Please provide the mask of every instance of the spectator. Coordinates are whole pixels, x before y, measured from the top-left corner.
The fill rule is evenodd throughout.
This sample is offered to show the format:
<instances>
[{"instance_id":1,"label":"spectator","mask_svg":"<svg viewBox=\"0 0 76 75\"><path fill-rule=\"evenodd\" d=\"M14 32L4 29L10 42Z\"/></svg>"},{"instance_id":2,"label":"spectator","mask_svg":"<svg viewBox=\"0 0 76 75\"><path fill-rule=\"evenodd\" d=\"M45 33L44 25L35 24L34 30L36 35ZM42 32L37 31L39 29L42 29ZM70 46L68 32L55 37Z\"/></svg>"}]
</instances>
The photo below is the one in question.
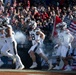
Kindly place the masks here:
<instances>
[{"instance_id":1,"label":"spectator","mask_svg":"<svg viewBox=\"0 0 76 75\"><path fill-rule=\"evenodd\" d=\"M1 9L4 13L4 6L2 5L2 1L0 0L0 11Z\"/></svg>"}]
</instances>

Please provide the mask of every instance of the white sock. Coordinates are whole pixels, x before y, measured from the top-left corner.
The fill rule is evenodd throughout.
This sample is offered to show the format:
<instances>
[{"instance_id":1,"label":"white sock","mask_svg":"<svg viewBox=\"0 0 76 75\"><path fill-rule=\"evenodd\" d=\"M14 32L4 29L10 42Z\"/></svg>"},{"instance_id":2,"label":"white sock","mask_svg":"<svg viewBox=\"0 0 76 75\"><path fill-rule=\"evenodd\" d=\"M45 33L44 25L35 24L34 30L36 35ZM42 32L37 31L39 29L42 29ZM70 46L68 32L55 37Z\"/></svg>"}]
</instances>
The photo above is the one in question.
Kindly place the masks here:
<instances>
[{"instance_id":1,"label":"white sock","mask_svg":"<svg viewBox=\"0 0 76 75\"><path fill-rule=\"evenodd\" d=\"M33 64L38 64L35 62L33 62Z\"/></svg>"},{"instance_id":2,"label":"white sock","mask_svg":"<svg viewBox=\"0 0 76 75\"><path fill-rule=\"evenodd\" d=\"M2 62L2 60L0 58L0 62Z\"/></svg>"},{"instance_id":3,"label":"white sock","mask_svg":"<svg viewBox=\"0 0 76 75\"><path fill-rule=\"evenodd\" d=\"M52 64L52 60L48 60L47 62L48 64Z\"/></svg>"},{"instance_id":4,"label":"white sock","mask_svg":"<svg viewBox=\"0 0 76 75\"><path fill-rule=\"evenodd\" d=\"M16 55L16 65L19 65L17 64L22 65L23 65L21 59L17 53Z\"/></svg>"}]
</instances>

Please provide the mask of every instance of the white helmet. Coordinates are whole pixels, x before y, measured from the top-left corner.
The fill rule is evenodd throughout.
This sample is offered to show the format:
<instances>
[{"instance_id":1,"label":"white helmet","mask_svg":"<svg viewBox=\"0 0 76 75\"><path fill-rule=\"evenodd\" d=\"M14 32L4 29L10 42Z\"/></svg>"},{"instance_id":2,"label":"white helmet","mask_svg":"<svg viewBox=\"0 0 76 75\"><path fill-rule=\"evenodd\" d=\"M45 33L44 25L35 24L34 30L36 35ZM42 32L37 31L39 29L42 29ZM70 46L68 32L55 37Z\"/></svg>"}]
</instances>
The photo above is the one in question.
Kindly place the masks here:
<instances>
[{"instance_id":1,"label":"white helmet","mask_svg":"<svg viewBox=\"0 0 76 75\"><path fill-rule=\"evenodd\" d=\"M37 23L35 21L31 21L29 25L30 26L35 29L37 27Z\"/></svg>"},{"instance_id":2,"label":"white helmet","mask_svg":"<svg viewBox=\"0 0 76 75\"><path fill-rule=\"evenodd\" d=\"M56 26L56 28L60 28L59 27L61 24L62 23L58 23Z\"/></svg>"},{"instance_id":3,"label":"white helmet","mask_svg":"<svg viewBox=\"0 0 76 75\"><path fill-rule=\"evenodd\" d=\"M67 23L65 22L60 23L64 26L63 27L67 28Z\"/></svg>"},{"instance_id":4,"label":"white helmet","mask_svg":"<svg viewBox=\"0 0 76 75\"><path fill-rule=\"evenodd\" d=\"M65 22L61 22L59 25L59 27L62 27L67 28L67 23Z\"/></svg>"}]
</instances>

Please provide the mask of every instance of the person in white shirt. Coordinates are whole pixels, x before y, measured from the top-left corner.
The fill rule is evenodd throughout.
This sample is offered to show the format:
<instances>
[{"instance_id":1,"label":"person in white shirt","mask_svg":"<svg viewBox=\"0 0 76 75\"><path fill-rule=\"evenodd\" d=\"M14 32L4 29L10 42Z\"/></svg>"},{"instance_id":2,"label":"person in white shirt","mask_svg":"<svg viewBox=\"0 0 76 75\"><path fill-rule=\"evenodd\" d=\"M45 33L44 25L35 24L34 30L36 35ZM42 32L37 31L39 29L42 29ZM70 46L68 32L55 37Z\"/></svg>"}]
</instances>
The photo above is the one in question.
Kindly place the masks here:
<instances>
[{"instance_id":1,"label":"person in white shirt","mask_svg":"<svg viewBox=\"0 0 76 75\"><path fill-rule=\"evenodd\" d=\"M13 59L13 63L16 63L16 69L23 69L24 67L24 65L22 63L17 51L17 42L15 40L13 33L12 26L10 25L6 25L6 31L5 29L6 37L5 41L7 42L3 45L3 46L1 50L1 54L5 55L3 56L11 57Z\"/></svg>"},{"instance_id":2,"label":"person in white shirt","mask_svg":"<svg viewBox=\"0 0 76 75\"><path fill-rule=\"evenodd\" d=\"M31 21L30 28L31 26L31 31L29 31L29 38L32 42L32 45L29 51L28 52L30 56L32 59L33 63L31 67L29 68L36 68L37 66L35 53L36 53L46 61L49 65L49 69L53 68L52 67L52 65L48 60L48 59L44 54L41 48L40 47L40 46L43 42L45 38L45 34L39 29L38 30L37 25L35 21Z\"/></svg>"},{"instance_id":3,"label":"person in white shirt","mask_svg":"<svg viewBox=\"0 0 76 75\"><path fill-rule=\"evenodd\" d=\"M58 35L57 39L58 37L57 45L58 43L58 47L56 55L62 59L65 65L65 61L67 60L65 60L67 53L69 49L70 47L71 49L71 42L72 42L74 38L71 34L69 30L68 30L65 22L62 22L59 26L59 31L57 37ZM54 69L60 69L58 64L57 66L56 64L56 68L55 66ZM59 61L59 63L60 63L60 62Z\"/></svg>"},{"instance_id":4,"label":"person in white shirt","mask_svg":"<svg viewBox=\"0 0 76 75\"><path fill-rule=\"evenodd\" d=\"M2 48L5 43L5 34L4 29L1 25L0 28L0 53ZM0 68L4 63L0 58ZM3 56L2 53L1 56Z\"/></svg>"}]
</instances>

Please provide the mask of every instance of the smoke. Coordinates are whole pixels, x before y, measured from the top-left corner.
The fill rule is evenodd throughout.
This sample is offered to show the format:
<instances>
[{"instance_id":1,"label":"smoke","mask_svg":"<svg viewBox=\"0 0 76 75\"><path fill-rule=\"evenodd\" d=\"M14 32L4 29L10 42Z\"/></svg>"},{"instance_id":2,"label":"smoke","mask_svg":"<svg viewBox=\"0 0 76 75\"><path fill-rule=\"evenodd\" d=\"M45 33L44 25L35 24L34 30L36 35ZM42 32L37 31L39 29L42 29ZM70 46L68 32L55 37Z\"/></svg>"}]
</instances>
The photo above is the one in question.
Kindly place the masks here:
<instances>
[{"instance_id":1,"label":"smoke","mask_svg":"<svg viewBox=\"0 0 76 75\"><path fill-rule=\"evenodd\" d=\"M26 39L26 35L19 31L17 32L16 32L14 36L18 44L25 44Z\"/></svg>"}]
</instances>

